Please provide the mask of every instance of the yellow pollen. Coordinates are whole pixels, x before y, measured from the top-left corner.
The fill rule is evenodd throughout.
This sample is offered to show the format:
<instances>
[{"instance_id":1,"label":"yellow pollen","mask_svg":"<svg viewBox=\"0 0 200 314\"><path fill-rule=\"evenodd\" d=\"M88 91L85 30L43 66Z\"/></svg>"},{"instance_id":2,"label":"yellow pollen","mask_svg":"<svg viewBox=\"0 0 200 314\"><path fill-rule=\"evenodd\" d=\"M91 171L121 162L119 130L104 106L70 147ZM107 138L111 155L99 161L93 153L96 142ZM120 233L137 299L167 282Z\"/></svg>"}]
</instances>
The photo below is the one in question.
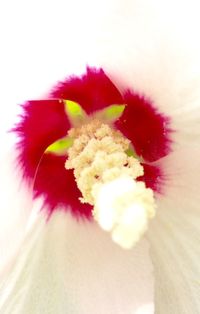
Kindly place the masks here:
<instances>
[{"instance_id":1,"label":"yellow pollen","mask_svg":"<svg viewBox=\"0 0 200 314\"><path fill-rule=\"evenodd\" d=\"M138 159L132 156L128 156L126 152L130 146L130 141L122 135L119 131L115 130L108 125L96 120L94 120L80 127L74 128L69 131L69 136L75 139L73 144L68 150L68 158L65 165L66 169L73 169L76 182L78 187L82 194L81 202L90 204L94 206L93 215L101 227L107 231L111 231L113 240L125 248L130 248L137 241L147 228L147 220L155 215L155 204L152 190L146 188L144 182L136 182L136 178L143 175L143 168Z\"/></svg>"}]
</instances>

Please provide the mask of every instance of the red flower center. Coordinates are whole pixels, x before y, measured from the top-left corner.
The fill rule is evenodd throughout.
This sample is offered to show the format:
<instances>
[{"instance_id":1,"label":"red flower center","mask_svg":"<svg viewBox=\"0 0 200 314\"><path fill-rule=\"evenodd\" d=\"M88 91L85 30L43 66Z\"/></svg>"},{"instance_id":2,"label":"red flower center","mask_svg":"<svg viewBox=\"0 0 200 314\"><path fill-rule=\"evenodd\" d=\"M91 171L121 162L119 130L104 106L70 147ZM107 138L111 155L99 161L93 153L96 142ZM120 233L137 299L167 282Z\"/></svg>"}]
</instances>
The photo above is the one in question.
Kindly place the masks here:
<instances>
[{"instance_id":1,"label":"red flower center","mask_svg":"<svg viewBox=\"0 0 200 314\"><path fill-rule=\"evenodd\" d=\"M67 155L58 155L51 152L45 153L46 150L51 144L67 135L72 126L71 121L65 110L65 98L77 102L87 114L91 117L99 110L103 110L109 106L114 105L125 105L123 112L119 118L114 122L114 127L120 131L124 136L130 140L136 153L142 161L144 169L144 175L137 179L145 182L146 186L151 188L156 192L160 192L163 184L163 170L155 166L153 162L168 154L170 150L170 137L169 118L160 113L150 101L130 90L121 93L106 75L102 69L99 70L88 68L86 74L81 77L77 77L73 76L58 84L50 94L48 100L30 101L26 102L23 106L24 112L20 121L13 130L18 133L19 139L18 147L19 153L19 162L22 169L24 178L32 185L34 180L34 197L43 196L46 207L50 213L57 208L70 209L76 217L84 217L91 218L92 205L86 204L82 204L79 200L81 194L74 179L74 175L72 170L66 170L64 166Z\"/></svg>"}]
</instances>

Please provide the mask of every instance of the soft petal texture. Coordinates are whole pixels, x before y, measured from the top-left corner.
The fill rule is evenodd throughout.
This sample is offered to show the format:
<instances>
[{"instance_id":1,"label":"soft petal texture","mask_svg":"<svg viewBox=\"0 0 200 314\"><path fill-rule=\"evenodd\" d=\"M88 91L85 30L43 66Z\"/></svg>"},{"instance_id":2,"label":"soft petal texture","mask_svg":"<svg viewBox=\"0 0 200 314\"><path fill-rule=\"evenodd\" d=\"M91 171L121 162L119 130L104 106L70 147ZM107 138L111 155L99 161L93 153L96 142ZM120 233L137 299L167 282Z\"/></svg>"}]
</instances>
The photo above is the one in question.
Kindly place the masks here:
<instances>
[{"instance_id":1,"label":"soft petal texture","mask_svg":"<svg viewBox=\"0 0 200 314\"><path fill-rule=\"evenodd\" d=\"M200 202L199 189L200 157L200 152L199 148L189 147L192 155L199 156L196 160L192 159L192 163L188 156L188 152L184 149L178 153L174 153L164 161L167 175L168 173L167 197L163 200L158 201L158 206L159 210L155 219L152 223L148 236L151 244L151 254L153 262L155 266L155 275L157 279L155 285L156 309L156 313L167 313L185 314L189 313L198 314L200 307L200 283L199 285L200 271L199 263L200 261L200 219L199 206ZM174 161L177 161L175 166ZM196 176L193 174L197 172Z\"/></svg>"},{"instance_id":2,"label":"soft petal texture","mask_svg":"<svg viewBox=\"0 0 200 314\"><path fill-rule=\"evenodd\" d=\"M123 104L123 100L120 93L114 84L104 72L102 69L88 68L87 69L87 73L81 76L82 77L73 76L58 84L53 90L51 94L51 97L63 99L68 99L76 102L80 104L85 111L90 114L107 106L114 104Z\"/></svg>"},{"instance_id":3,"label":"soft petal texture","mask_svg":"<svg viewBox=\"0 0 200 314\"><path fill-rule=\"evenodd\" d=\"M51 314L94 314L101 314L105 313L114 314L133 314L138 312L142 306L151 304L153 288L152 283L152 270L148 255L148 246L145 239L131 251L124 251L113 243L108 235L101 230L96 224L87 223L79 225L68 213L55 212L47 225L40 215L39 220L26 240L22 250L22 254L8 280L1 285L0 292L3 296L0 303L0 312L6 314L34 314L38 313ZM148 314L154 313L152 307Z\"/></svg>"},{"instance_id":4,"label":"soft petal texture","mask_svg":"<svg viewBox=\"0 0 200 314\"><path fill-rule=\"evenodd\" d=\"M115 125L127 138L131 140L137 154L141 157L148 161L154 161L168 154L170 150L170 139L169 118L159 113L155 106L151 102L150 100L145 99L145 97L130 91L126 91L124 95L124 102L126 106L124 111L120 118L116 121Z\"/></svg>"},{"instance_id":5,"label":"soft petal texture","mask_svg":"<svg viewBox=\"0 0 200 314\"><path fill-rule=\"evenodd\" d=\"M4 140L1 132L0 145L5 149L0 152L0 282L2 273L8 271L12 263L13 259L18 251L25 235L27 223L29 219L30 213L32 206L32 199L31 192L22 182L20 172L16 170L16 153L13 148L13 144L10 143L8 133Z\"/></svg>"}]
</instances>

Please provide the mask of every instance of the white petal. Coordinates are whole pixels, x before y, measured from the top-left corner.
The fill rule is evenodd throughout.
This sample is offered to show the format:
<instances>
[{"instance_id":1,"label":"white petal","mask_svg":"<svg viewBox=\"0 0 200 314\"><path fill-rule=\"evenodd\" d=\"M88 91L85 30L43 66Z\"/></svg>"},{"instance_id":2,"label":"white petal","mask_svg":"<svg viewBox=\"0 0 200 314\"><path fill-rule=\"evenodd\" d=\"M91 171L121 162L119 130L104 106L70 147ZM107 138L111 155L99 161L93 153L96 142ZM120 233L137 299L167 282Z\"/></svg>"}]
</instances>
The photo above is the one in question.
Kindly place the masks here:
<instances>
[{"instance_id":1,"label":"white petal","mask_svg":"<svg viewBox=\"0 0 200 314\"><path fill-rule=\"evenodd\" d=\"M123 314L145 313L145 309L150 308L148 314L153 312L153 288L152 269L148 254L148 246L145 240L132 251L123 250L113 243L108 235L99 228L96 224L76 222L71 216L61 212L55 214L47 224L40 223L27 241L19 260L10 276L1 288L0 312L6 314L34 314L38 313L59 314L94 314Z\"/></svg>"},{"instance_id":2,"label":"white petal","mask_svg":"<svg viewBox=\"0 0 200 314\"><path fill-rule=\"evenodd\" d=\"M157 215L151 226L148 234L151 246L151 254L154 265L155 273L155 303L156 313L161 314L169 314L173 313L180 314L198 314L200 307L200 232L200 196L199 191L200 155L200 150L185 150L173 154L164 160L168 177L168 184L165 191L166 195L158 203ZM196 159L192 157L196 155Z\"/></svg>"},{"instance_id":3,"label":"white petal","mask_svg":"<svg viewBox=\"0 0 200 314\"><path fill-rule=\"evenodd\" d=\"M105 69L118 81L120 88L123 82L123 87L128 86L152 99L159 110L172 118L172 127L175 132L172 137L179 145L195 141L195 137L200 136L200 127L199 129L200 117L199 103L200 95L200 42L199 37L200 21L197 15L199 11L199 2L195 0L187 1L182 1L180 10L180 1L161 1L157 0L147 1L133 1L129 0L125 6L123 1L118 1L113 7L113 11L104 15L102 24L104 29L99 28L99 33L95 36L93 58L96 64L100 64Z\"/></svg>"},{"instance_id":4,"label":"white petal","mask_svg":"<svg viewBox=\"0 0 200 314\"><path fill-rule=\"evenodd\" d=\"M16 168L16 154L13 148L11 149L9 136L7 136L3 142L2 137L0 142L2 150L0 154L0 224L0 275L8 270L10 264L14 256L19 248L25 234L28 220L29 218L32 206L32 197L30 192L26 186L21 182L22 180L20 175Z\"/></svg>"}]
</instances>

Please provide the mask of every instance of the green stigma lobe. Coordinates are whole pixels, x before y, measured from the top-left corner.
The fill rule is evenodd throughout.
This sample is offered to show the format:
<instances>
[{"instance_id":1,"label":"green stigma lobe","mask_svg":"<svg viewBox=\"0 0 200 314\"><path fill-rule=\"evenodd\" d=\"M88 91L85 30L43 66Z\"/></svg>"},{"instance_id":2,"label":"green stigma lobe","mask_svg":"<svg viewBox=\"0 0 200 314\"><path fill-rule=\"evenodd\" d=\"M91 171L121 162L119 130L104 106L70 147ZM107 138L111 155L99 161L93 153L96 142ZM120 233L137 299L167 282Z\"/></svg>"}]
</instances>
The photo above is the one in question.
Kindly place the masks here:
<instances>
[{"instance_id":1,"label":"green stigma lobe","mask_svg":"<svg viewBox=\"0 0 200 314\"><path fill-rule=\"evenodd\" d=\"M67 114L73 126L75 127L79 125L88 118L87 114L85 112L79 104L73 101L69 100L64 100L66 114ZM72 146L73 142L73 138L69 137L65 137L56 141L50 145L48 147L45 151L45 153L52 153L57 155L61 155L66 154L68 149ZM105 120L109 122L113 122L119 118L123 112L125 108L125 105L112 105L102 110L98 111L97 116L98 118L98 115L104 118Z\"/></svg>"},{"instance_id":2,"label":"green stigma lobe","mask_svg":"<svg viewBox=\"0 0 200 314\"><path fill-rule=\"evenodd\" d=\"M62 155L66 153L67 149L71 147L73 143L73 139L68 137L66 138L60 139L56 141L50 145L48 147L45 152L46 153L52 153L58 155Z\"/></svg>"},{"instance_id":3,"label":"green stigma lobe","mask_svg":"<svg viewBox=\"0 0 200 314\"><path fill-rule=\"evenodd\" d=\"M65 106L65 110L68 116L72 123L73 124L79 123L79 122L83 121L84 118L88 116L86 114L85 112L79 104L73 101L69 100L64 100Z\"/></svg>"},{"instance_id":4,"label":"green stigma lobe","mask_svg":"<svg viewBox=\"0 0 200 314\"><path fill-rule=\"evenodd\" d=\"M109 123L114 123L122 114L124 110L126 105L124 104L122 105L112 105L105 108L101 110L96 113L96 117L102 119L104 122Z\"/></svg>"},{"instance_id":5,"label":"green stigma lobe","mask_svg":"<svg viewBox=\"0 0 200 314\"><path fill-rule=\"evenodd\" d=\"M125 105L113 105L109 106L109 107L105 109L105 114L107 118L112 119L116 119L120 117L123 112L125 108Z\"/></svg>"}]
</instances>

